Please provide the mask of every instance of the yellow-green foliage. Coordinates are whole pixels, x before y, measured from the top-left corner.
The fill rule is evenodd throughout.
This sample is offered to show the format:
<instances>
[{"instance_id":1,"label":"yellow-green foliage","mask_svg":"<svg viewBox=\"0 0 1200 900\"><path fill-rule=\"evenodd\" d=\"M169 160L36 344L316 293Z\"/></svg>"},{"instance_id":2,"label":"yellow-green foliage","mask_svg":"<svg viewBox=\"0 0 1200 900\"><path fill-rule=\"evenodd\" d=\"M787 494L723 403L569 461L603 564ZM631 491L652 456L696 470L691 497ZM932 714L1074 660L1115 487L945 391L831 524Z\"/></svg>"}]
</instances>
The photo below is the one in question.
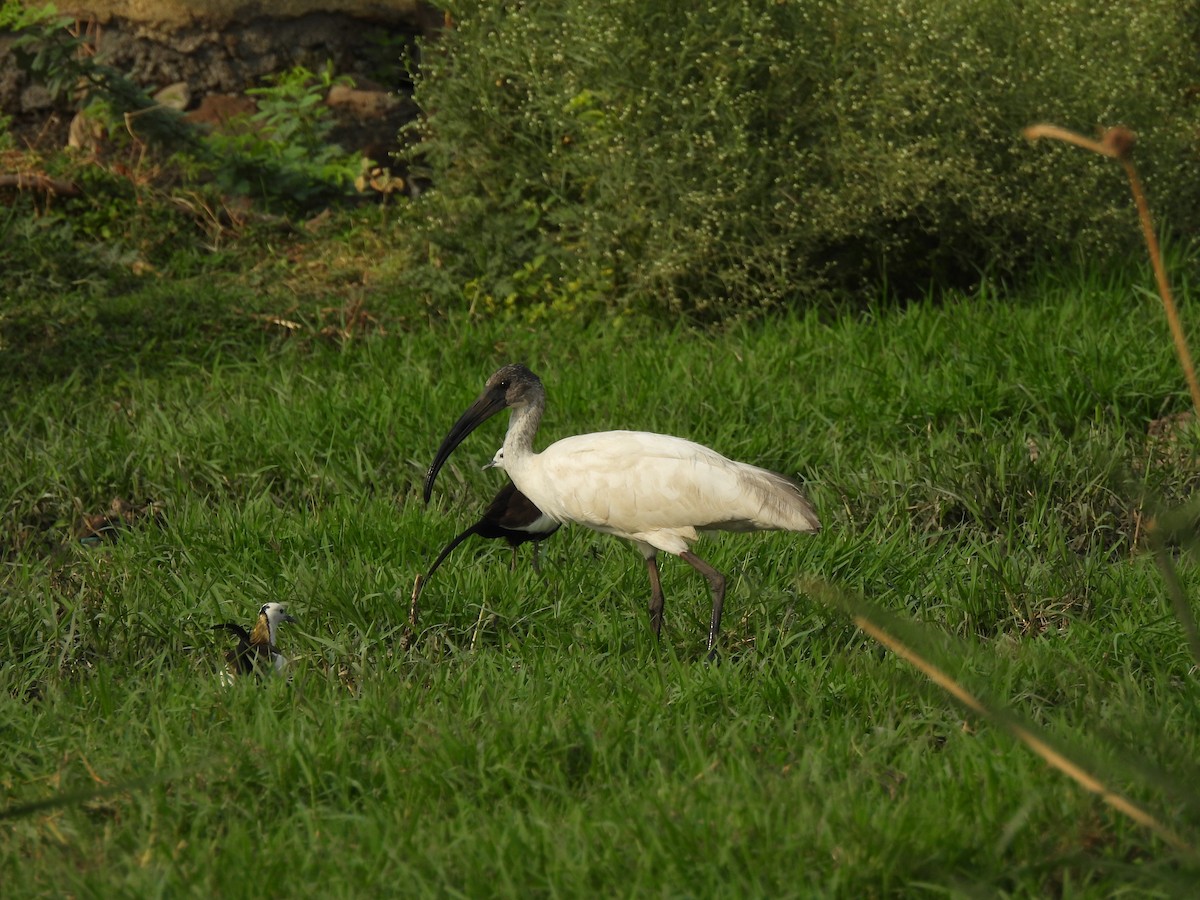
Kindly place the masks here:
<instances>
[{"instance_id":1,"label":"yellow-green foliage","mask_svg":"<svg viewBox=\"0 0 1200 900\"><path fill-rule=\"evenodd\" d=\"M708 318L850 292L884 279L900 290L973 279L980 270L1011 274L1031 258L1120 253L1137 236L1124 183L1116 168L1069 149L1027 145L1018 130L1044 119L1083 131L1122 122L1140 134L1137 156L1156 207L1181 231L1197 225L1194 140L1198 116L1189 92L1200 76L1191 4L1173 0L1128 4L1050 0L1021 4L998 0L976 3L803 0L766 4L742 0L701 6L616 0L610 3L450 4L454 26L425 50L417 97L425 111L419 151L436 187L425 199L425 224L441 263L458 284L509 305L571 303L567 282L583 284L588 303L655 305ZM520 275L537 259L538 290L526 298Z\"/></svg>"}]
</instances>

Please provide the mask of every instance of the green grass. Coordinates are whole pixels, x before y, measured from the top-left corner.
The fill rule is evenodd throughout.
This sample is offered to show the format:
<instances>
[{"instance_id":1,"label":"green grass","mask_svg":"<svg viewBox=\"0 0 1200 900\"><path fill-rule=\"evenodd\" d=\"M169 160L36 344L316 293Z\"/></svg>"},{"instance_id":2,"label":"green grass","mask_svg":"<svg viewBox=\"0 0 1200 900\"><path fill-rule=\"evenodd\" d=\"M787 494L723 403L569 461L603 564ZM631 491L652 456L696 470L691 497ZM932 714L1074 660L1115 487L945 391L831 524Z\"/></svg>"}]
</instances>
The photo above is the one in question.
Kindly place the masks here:
<instances>
[{"instance_id":1,"label":"green grass","mask_svg":"<svg viewBox=\"0 0 1200 900\"><path fill-rule=\"evenodd\" d=\"M814 582L873 602L942 636L939 661L968 687L1011 707L1195 844L1200 825L1196 780L1200 685L1144 537L1144 518L1192 495L1200 475L1193 433L1156 445L1145 436L1149 422L1188 406L1161 312L1129 276L1045 278L1023 296L954 298L856 314L791 316L710 334L646 324L490 323L427 317L404 299L372 296L384 330L341 342L264 336L260 321L227 310L270 307L252 288L205 277L174 282L169 297L152 284L95 306L4 368L0 505L0 808L67 795L67 802L0 821L0 879L7 895L605 895L726 896L945 894L1103 896L1130 888L1170 896L1193 884L1198 865L1053 770L1003 730L970 715L808 589ZM524 360L545 379L550 397L541 443L584 430L634 428L675 433L804 479L827 528L820 536L727 536L700 543L699 552L730 577L721 665L704 664L707 585L684 565L664 562L667 620L661 644L648 632L644 567L635 551L613 539L570 528L545 544L541 576L497 542L464 544L427 587L416 644L400 650L413 578L481 510L501 479L480 469L502 440L501 421L473 434L444 470L428 509L419 484L440 438L498 364ZM291 683L219 685L222 642L211 623L249 619L261 602L285 600L301 624L284 626L280 648L295 659ZM99 548L70 538L80 513L103 511L114 497L163 503L164 525L140 524ZM94 322L122 310L116 361ZM128 787L78 800L72 792ZM1186 585L1200 573L1182 556ZM1190 320L1188 284L1177 285Z\"/></svg>"}]
</instances>

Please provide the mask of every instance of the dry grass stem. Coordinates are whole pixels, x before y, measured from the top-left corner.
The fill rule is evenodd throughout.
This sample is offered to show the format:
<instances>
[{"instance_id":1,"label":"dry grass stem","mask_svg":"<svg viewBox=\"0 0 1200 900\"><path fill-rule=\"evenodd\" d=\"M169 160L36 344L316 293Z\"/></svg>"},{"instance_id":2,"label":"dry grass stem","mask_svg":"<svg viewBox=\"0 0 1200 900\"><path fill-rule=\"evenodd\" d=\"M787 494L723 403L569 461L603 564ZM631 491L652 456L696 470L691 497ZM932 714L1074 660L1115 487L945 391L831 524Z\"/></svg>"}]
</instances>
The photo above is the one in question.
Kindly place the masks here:
<instances>
[{"instance_id":1,"label":"dry grass stem","mask_svg":"<svg viewBox=\"0 0 1200 900\"><path fill-rule=\"evenodd\" d=\"M1024 128L1022 133L1027 139L1032 141L1044 138L1055 139L1081 147L1106 156L1114 157L1113 148L1107 147L1100 142L1060 127L1048 124L1042 123Z\"/></svg>"},{"instance_id":2,"label":"dry grass stem","mask_svg":"<svg viewBox=\"0 0 1200 900\"><path fill-rule=\"evenodd\" d=\"M1135 142L1135 135L1129 130L1119 126L1106 130L1099 142L1057 126L1042 123L1024 128L1023 135L1030 140L1049 138L1060 140L1120 161L1128 177L1158 288L1181 365L1184 371L1195 410L1200 416L1200 387L1174 299L1168 282L1160 248L1143 188L1131 158L1131 152Z\"/></svg>"},{"instance_id":3,"label":"dry grass stem","mask_svg":"<svg viewBox=\"0 0 1200 900\"><path fill-rule=\"evenodd\" d=\"M1182 626L1194 661L1200 666L1200 629L1192 613L1185 587L1172 561L1163 535L1152 521L1147 528L1153 549L1156 562L1164 581L1175 612Z\"/></svg>"},{"instance_id":4,"label":"dry grass stem","mask_svg":"<svg viewBox=\"0 0 1200 900\"><path fill-rule=\"evenodd\" d=\"M973 711L1000 725L1029 747L1050 765L1066 774L1087 790L1097 795L1111 806L1150 830L1177 850L1191 852L1190 846L1177 834L1130 800L1111 790L1097 778L1024 727L992 712L977 698L956 681L902 642L861 615L854 615L855 624L873 638L917 668L932 681Z\"/></svg>"},{"instance_id":5,"label":"dry grass stem","mask_svg":"<svg viewBox=\"0 0 1200 900\"><path fill-rule=\"evenodd\" d=\"M406 651L410 648L415 637L419 610L418 609L419 598L423 582L423 575L418 573L415 577L410 600L410 606L407 624L402 634L400 643L402 651Z\"/></svg>"},{"instance_id":6,"label":"dry grass stem","mask_svg":"<svg viewBox=\"0 0 1200 900\"><path fill-rule=\"evenodd\" d=\"M1159 292L1180 363L1186 379L1196 415L1200 417L1200 386L1174 298L1168 281L1160 247L1144 190L1131 157L1136 138L1132 131L1119 126L1107 129L1099 142L1056 126L1038 123L1023 130L1026 139L1051 138L1061 140L1118 160L1124 168L1129 181ZM1175 570L1166 556L1161 537L1155 537L1155 529L1152 522L1147 530L1154 540L1159 567L1167 583L1176 614L1182 624L1193 657L1200 663L1200 631Z\"/></svg>"}]
</instances>

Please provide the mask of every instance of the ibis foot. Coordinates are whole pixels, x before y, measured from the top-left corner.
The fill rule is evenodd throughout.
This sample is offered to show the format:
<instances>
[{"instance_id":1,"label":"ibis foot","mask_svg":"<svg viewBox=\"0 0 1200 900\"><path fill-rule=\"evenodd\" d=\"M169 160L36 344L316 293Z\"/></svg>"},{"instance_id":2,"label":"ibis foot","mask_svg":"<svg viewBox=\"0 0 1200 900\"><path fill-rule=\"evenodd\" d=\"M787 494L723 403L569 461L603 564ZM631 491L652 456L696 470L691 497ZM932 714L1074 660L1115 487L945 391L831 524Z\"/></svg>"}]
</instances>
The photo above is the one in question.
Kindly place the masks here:
<instances>
[{"instance_id":1,"label":"ibis foot","mask_svg":"<svg viewBox=\"0 0 1200 900\"><path fill-rule=\"evenodd\" d=\"M690 551L684 551L680 556L686 562L706 577L710 584L713 597L713 601L708 640L708 651L710 661L716 654L716 646L719 635L725 589L725 577L708 563Z\"/></svg>"}]
</instances>

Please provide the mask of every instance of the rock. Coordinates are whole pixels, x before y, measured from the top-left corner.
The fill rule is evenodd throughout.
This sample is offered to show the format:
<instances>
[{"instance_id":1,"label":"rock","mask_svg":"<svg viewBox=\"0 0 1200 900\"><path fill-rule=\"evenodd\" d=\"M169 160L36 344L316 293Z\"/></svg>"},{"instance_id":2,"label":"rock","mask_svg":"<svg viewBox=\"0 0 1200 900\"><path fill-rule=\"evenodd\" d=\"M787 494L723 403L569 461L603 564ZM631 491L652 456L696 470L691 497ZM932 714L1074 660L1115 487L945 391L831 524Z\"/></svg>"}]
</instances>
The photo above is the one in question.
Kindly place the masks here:
<instances>
[{"instance_id":1,"label":"rock","mask_svg":"<svg viewBox=\"0 0 1200 900\"><path fill-rule=\"evenodd\" d=\"M48 89L40 84L35 83L27 85L21 92L20 99L20 110L24 113L48 110L54 106L54 98Z\"/></svg>"},{"instance_id":2,"label":"rock","mask_svg":"<svg viewBox=\"0 0 1200 900\"><path fill-rule=\"evenodd\" d=\"M161 89L153 95L154 101L159 105L181 111L185 110L191 102L191 92L186 81L178 81Z\"/></svg>"},{"instance_id":3,"label":"rock","mask_svg":"<svg viewBox=\"0 0 1200 900\"><path fill-rule=\"evenodd\" d=\"M383 91L357 89L342 85L334 85L330 89L326 98L326 104L339 115L346 115L353 119L366 120L385 115L399 106L399 100Z\"/></svg>"},{"instance_id":4,"label":"rock","mask_svg":"<svg viewBox=\"0 0 1200 900\"><path fill-rule=\"evenodd\" d=\"M202 98L198 107L184 115L185 120L197 124L205 125L224 131L246 130L230 127L230 121L250 115L257 111L257 104L252 98L241 95L223 94L207 94Z\"/></svg>"},{"instance_id":5,"label":"rock","mask_svg":"<svg viewBox=\"0 0 1200 900\"><path fill-rule=\"evenodd\" d=\"M132 22L179 27L200 24L219 29L269 12L273 18L290 19L316 13L330 13L388 24L416 24L423 28L441 27L442 15L430 5L419 0L273 0L268 5L257 0L66 0L58 5L64 12L85 19L92 17L105 24L115 19L125 19Z\"/></svg>"},{"instance_id":6,"label":"rock","mask_svg":"<svg viewBox=\"0 0 1200 900\"><path fill-rule=\"evenodd\" d=\"M86 109L76 112L70 123L68 130L68 146L73 149L92 154L97 154L108 136L107 127L95 114Z\"/></svg>"},{"instance_id":7,"label":"rock","mask_svg":"<svg viewBox=\"0 0 1200 900\"><path fill-rule=\"evenodd\" d=\"M443 14L421 0L281 0L267 4L257 0L60 0L59 9L89 25L90 48L97 58L155 96L158 103L184 112L199 100L199 108L184 113L189 120L228 130L232 119L258 110L254 100L242 95L247 88L264 86L270 77L299 67L353 78L355 88L334 88L327 101L335 123L330 143L361 152L378 163L386 161L399 147L399 129L418 115L404 61L418 59L417 36L431 34L445 26ZM67 134L76 105L70 96L53 97L44 85L34 83L27 72L10 63L12 37L0 32L0 115L12 116L11 130L28 143L94 149L99 138L90 122L79 118Z\"/></svg>"}]
</instances>

